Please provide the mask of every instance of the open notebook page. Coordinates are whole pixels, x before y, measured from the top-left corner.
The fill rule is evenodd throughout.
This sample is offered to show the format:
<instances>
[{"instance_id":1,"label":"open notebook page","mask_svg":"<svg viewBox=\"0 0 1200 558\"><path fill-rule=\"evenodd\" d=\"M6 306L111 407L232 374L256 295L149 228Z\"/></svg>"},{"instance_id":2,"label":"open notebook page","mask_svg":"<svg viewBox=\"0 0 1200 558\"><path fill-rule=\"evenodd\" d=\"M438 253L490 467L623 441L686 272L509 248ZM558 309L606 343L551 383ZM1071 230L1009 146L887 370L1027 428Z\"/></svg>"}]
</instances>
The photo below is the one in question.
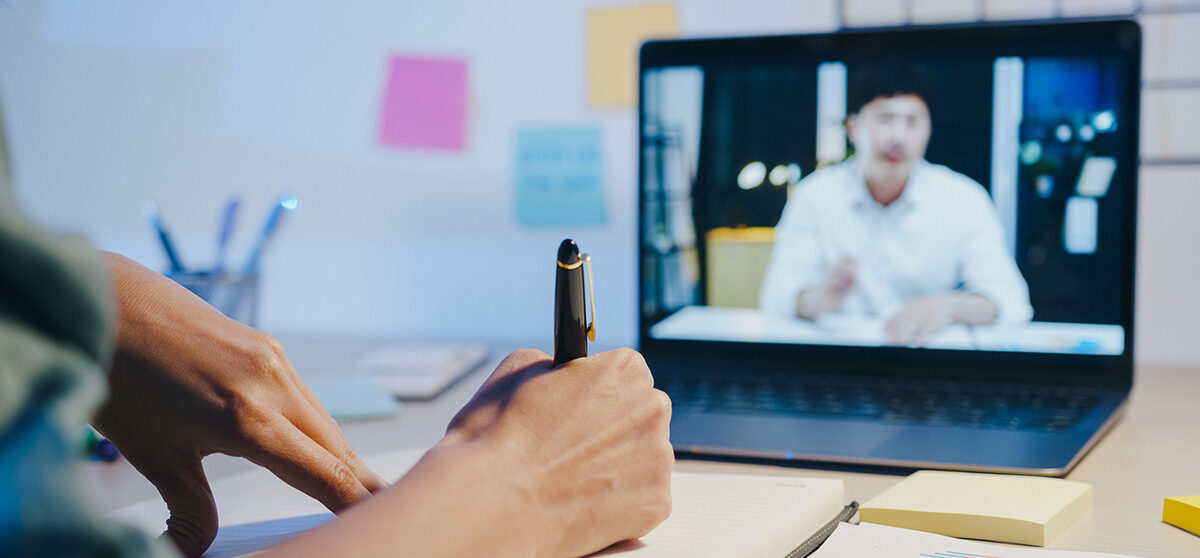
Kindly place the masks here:
<instances>
[{"instance_id":1,"label":"open notebook page","mask_svg":"<svg viewBox=\"0 0 1200 558\"><path fill-rule=\"evenodd\" d=\"M604 556L626 558L661 557L781 558L841 511L845 491L841 480L675 472L672 480L673 511L670 518L641 540L622 544L599 553ZM205 556L215 558L242 556L261 550L334 518L322 505L284 484L265 470L255 470L212 482L221 524L216 540ZM131 524L154 536L163 530L167 512L161 500L153 499L110 512L109 518ZM395 479L407 472L423 456L424 448L365 457L367 464L384 478Z\"/></svg>"},{"instance_id":2,"label":"open notebook page","mask_svg":"<svg viewBox=\"0 0 1200 558\"><path fill-rule=\"evenodd\" d=\"M1002 546L940 535L864 522L858 525L841 523L830 537L810 558L916 558L920 557L933 558L1136 558L1131 556L1114 554L1055 550L1039 548Z\"/></svg>"},{"instance_id":3,"label":"open notebook page","mask_svg":"<svg viewBox=\"0 0 1200 558\"><path fill-rule=\"evenodd\" d=\"M672 479L673 511L668 519L640 541L622 544L600 554L604 556L615 555L621 558L781 558L836 516L843 508L844 488L842 480L676 472Z\"/></svg>"}]
</instances>

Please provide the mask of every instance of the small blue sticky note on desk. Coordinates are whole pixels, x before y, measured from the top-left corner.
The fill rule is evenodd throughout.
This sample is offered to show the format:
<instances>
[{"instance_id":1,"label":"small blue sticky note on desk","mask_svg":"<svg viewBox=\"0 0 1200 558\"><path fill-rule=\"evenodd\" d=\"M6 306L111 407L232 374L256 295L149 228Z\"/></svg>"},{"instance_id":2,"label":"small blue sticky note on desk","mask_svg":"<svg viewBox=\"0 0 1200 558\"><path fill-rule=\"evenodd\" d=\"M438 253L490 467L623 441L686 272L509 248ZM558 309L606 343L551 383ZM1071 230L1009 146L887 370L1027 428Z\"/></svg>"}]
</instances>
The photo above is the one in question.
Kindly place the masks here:
<instances>
[{"instance_id":1,"label":"small blue sticky note on desk","mask_svg":"<svg viewBox=\"0 0 1200 558\"><path fill-rule=\"evenodd\" d=\"M514 179L516 219L521 226L587 225L603 225L605 218L603 187L603 160L601 146L601 130L596 127L547 127L518 129Z\"/></svg>"},{"instance_id":2,"label":"small blue sticky note on desk","mask_svg":"<svg viewBox=\"0 0 1200 558\"><path fill-rule=\"evenodd\" d=\"M335 420L342 421L394 416L398 411L401 405L391 394L385 391L371 378L353 377L349 378L318 380L307 382L309 388Z\"/></svg>"}]
</instances>

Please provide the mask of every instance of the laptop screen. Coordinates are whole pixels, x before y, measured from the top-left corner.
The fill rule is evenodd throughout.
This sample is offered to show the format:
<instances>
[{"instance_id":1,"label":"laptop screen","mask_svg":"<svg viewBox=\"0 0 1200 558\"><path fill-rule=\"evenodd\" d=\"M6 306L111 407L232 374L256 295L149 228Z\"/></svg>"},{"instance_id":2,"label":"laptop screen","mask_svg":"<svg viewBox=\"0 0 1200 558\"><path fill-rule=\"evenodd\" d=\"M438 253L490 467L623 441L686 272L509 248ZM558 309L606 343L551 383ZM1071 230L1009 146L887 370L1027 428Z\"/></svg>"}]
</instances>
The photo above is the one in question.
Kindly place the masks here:
<instances>
[{"instance_id":1,"label":"laptop screen","mask_svg":"<svg viewBox=\"0 0 1200 558\"><path fill-rule=\"evenodd\" d=\"M643 331L650 339L1103 355L1125 355L1132 312L1132 237L1137 115L1129 84L1138 80L1138 65L1112 48L1071 48L1071 26L1039 31L1031 41L954 41L939 29L867 34L858 43L829 36L731 40L726 50L719 40L651 43L643 52L641 123L641 306Z\"/></svg>"}]
</instances>

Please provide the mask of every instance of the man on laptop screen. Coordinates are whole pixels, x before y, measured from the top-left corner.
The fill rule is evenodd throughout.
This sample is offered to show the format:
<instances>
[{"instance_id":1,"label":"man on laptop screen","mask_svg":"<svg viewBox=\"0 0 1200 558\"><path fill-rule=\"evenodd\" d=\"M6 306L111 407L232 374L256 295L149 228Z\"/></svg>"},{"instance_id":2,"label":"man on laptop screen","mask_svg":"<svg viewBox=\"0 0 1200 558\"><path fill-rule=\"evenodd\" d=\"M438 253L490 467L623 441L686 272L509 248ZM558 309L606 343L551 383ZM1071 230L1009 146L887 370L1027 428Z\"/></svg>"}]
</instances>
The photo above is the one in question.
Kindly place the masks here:
<instances>
[{"instance_id":1,"label":"man on laptop screen","mask_svg":"<svg viewBox=\"0 0 1200 558\"><path fill-rule=\"evenodd\" d=\"M795 185L775 232L775 243L760 293L760 306L767 312L817 321L823 314L849 314L884 320L887 343L906 346L925 346L930 336L953 323L975 325L1028 322L1032 316L1028 287L1004 241L1004 232L988 192L972 179L941 165L933 165L923 159L931 136L930 80L918 70L875 69L860 73L849 86L851 112L845 123L846 134L856 153L844 161L816 171Z\"/></svg>"},{"instance_id":2,"label":"man on laptop screen","mask_svg":"<svg viewBox=\"0 0 1200 558\"><path fill-rule=\"evenodd\" d=\"M812 35L650 41L640 50L639 347L674 406L670 438L677 451L693 454L1065 475L1116 418L1131 388L1140 75L1140 33L1134 21L919 27Z\"/></svg>"}]
</instances>

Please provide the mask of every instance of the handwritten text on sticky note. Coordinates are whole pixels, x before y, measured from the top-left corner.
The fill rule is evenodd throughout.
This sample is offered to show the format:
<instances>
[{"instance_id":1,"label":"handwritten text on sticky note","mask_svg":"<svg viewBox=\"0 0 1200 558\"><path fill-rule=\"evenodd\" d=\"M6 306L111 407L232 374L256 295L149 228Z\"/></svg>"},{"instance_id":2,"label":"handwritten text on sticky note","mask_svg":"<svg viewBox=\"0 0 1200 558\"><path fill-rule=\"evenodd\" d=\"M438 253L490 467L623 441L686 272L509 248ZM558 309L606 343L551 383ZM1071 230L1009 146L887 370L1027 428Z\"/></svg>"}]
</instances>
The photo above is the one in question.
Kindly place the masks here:
<instances>
[{"instance_id":1,"label":"handwritten text on sticky note","mask_svg":"<svg viewBox=\"0 0 1200 558\"><path fill-rule=\"evenodd\" d=\"M515 159L514 182L517 223L527 226L576 225L595 225L604 223L603 168L600 129L594 127L523 128L517 132L517 147Z\"/></svg>"}]
</instances>

